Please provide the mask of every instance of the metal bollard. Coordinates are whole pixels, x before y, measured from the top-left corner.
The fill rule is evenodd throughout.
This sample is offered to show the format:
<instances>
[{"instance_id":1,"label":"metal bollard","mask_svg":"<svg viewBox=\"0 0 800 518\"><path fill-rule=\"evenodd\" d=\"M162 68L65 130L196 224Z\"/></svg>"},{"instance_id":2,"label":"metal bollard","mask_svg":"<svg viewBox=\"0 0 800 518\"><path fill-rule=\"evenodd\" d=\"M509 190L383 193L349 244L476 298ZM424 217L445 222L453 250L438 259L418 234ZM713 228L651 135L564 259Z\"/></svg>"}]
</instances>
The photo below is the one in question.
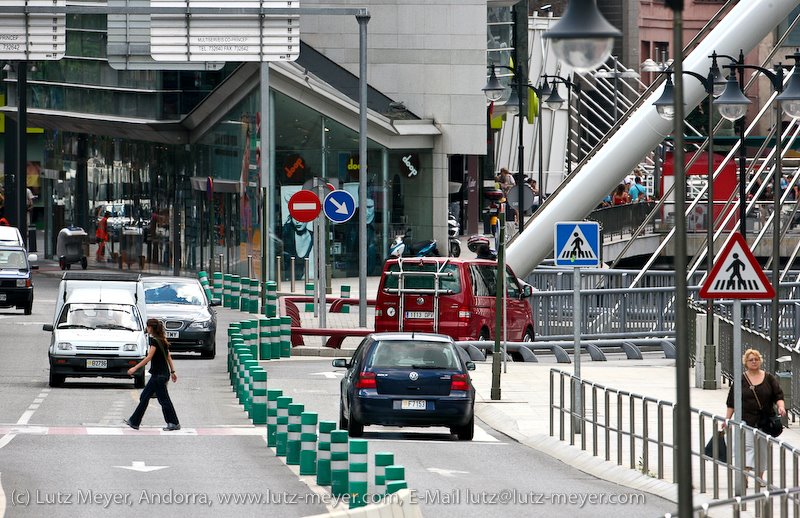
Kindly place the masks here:
<instances>
[{"instance_id":1,"label":"metal bollard","mask_svg":"<svg viewBox=\"0 0 800 518\"><path fill-rule=\"evenodd\" d=\"M318 414L311 412L305 412L301 414L301 435L300 439L301 443L299 470L299 475L316 475L317 456L316 449L317 436L316 432L318 419Z\"/></svg>"},{"instance_id":2,"label":"metal bollard","mask_svg":"<svg viewBox=\"0 0 800 518\"><path fill-rule=\"evenodd\" d=\"M276 272L275 276L277 288L277 292L281 290L282 276L282 267L281 260L277 260L276 263Z\"/></svg>"},{"instance_id":3,"label":"metal bollard","mask_svg":"<svg viewBox=\"0 0 800 518\"><path fill-rule=\"evenodd\" d=\"M302 428L301 419L301 415L305 409L303 404L294 403L289 405L289 413L287 429L287 442L286 465L299 465L300 460L301 440L301 432Z\"/></svg>"},{"instance_id":4,"label":"metal bollard","mask_svg":"<svg viewBox=\"0 0 800 518\"><path fill-rule=\"evenodd\" d=\"M296 288L295 281L295 266L296 260L295 262L296 257L291 257L290 260L290 290L293 294L294 293Z\"/></svg>"},{"instance_id":5,"label":"metal bollard","mask_svg":"<svg viewBox=\"0 0 800 518\"><path fill-rule=\"evenodd\" d=\"M267 392L267 443L268 447L276 447L277 418L278 412L277 402L278 398L282 396L282 390L268 389Z\"/></svg>"},{"instance_id":6,"label":"metal bollard","mask_svg":"<svg viewBox=\"0 0 800 518\"><path fill-rule=\"evenodd\" d=\"M349 438L347 430L333 430L331 434L330 452L331 456L331 494L338 497L348 494L349 488L348 443Z\"/></svg>"},{"instance_id":7,"label":"metal bollard","mask_svg":"<svg viewBox=\"0 0 800 518\"><path fill-rule=\"evenodd\" d=\"M394 464L394 454L390 452L379 452L375 454L375 493L378 495L386 494L386 487L385 468Z\"/></svg>"},{"instance_id":8,"label":"metal bollard","mask_svg":"<svg viewBox=\"0 0 800 518\"><path fill-rule=\"evenodd\" d=\"M364 507L368 502L368 441L363 439L352 439L349 443L349 482L348 486L350 495L349 506L351 508Z\"/></svg>"},{"instance_id":9,"label":"metal bollard","mask_svg":"<svg viewBox=\"0 0 800 518\"><path fill-rule=\"evenodd\" d=\"M310 279L309 275L310 265L310 259L305 257L304 262L304 282L306 285L308 284Z\"/></svg>"},{"instance_id":10,"label":"metal bollard","mask_svg":"<svg viewBox=\"0 0 800 518\"><path fill-rule=\"evenodd\" d=\"M331 432L336 429L336 423L333 421L319 421L319 437L317 457L317 474L316 483L321 486L329 486L331 482Z\"/></svg>"},{"instance_id":11,"label":"metal bollard","mask_svg":"<svg viewBox=\"0 0 800 518\"><path fill-rule=\"evenodd\" d=\"M276 437L276 455L279 456L285 457L287 452L289 408L293 398L286 396L280 396L277 400L277 414Z\"/></svg>"}]
</instances>

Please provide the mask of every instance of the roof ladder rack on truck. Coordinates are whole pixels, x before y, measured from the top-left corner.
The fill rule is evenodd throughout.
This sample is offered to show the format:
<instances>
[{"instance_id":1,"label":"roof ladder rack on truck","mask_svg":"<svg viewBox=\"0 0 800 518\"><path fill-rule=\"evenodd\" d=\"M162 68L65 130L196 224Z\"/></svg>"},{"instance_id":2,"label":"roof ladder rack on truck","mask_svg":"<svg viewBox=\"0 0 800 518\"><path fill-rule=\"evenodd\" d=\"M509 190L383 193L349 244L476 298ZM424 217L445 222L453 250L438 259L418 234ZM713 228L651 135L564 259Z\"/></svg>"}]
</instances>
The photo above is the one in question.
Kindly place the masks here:
<instances>
[{"instance_id":1,"label":"roof ladder rack on truck","mask_svg":"<svg viewBox=\"0 0 800 518\"><path fill-rule=\"evenodd\" d=\"M403 263L408 262L419 264L431 264L427 262L424 263L418 259L398 259L397 263L400 271L387 271L386 275L398 277L398 288L386 288L387 293L397 294L399 299L398 324L398 329L401 333L404 329L404 295L409 294L429 294L433 296L433 333L439 333L439 295L450 295L455 292L451 289L440 289L440 279L444 277L449 278L454 278L453 272L447 272L443 271L450 259L445 259L442 261L435 260L436 271L407 271L403 269ZM433 277L433 288L405 288L405 277L410 276L417 277Z\"/></svg>"}]
</instances>

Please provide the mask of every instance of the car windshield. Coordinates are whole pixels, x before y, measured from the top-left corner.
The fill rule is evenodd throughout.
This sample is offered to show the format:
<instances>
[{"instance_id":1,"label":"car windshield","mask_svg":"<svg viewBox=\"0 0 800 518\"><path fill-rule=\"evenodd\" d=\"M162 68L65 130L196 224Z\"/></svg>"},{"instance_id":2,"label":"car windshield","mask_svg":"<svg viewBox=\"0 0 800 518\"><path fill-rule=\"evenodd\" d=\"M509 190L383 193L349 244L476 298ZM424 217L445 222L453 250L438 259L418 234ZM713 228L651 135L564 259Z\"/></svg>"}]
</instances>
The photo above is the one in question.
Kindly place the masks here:
<instances>
[{"instance_id":1,"label":"car windshield","mask_svg":"<svg viewBox=\"0 0 800 518\"><path fill-rule=\"evenodd\" d=\"M193 305L206 305L201 288L199 284L189 283L153 282L147 282L145 285L145 298L146 304L170 304Z\"/></svg>"},{"instance_id":2,"label":"car windshield","mask_svg":"<svg viewBox=\"0 0 800 518\"><path fill-rule=\"evenodd\" d=\"M373 347L371 356L367 368L398 368L421 369L443 369L456 370L460 369L453 346L446 343L413 341L407 340L385 340L376 343Z\"/></svg>"},{"instance_id":3,"label":"car windshield","mask_svg":"<svg viewBox=\"0 0 800 518\"><path fill-rule=\"evenodd\" d=\"M407 290L421 289L430 290L434 289L436 276L430 274L439 270L440 265L435 262L418 263L412 264L404 261L402 265L403 279L403 287ZM461 293L461 280L459 270L456 264L447 264L440 268L445 275L439 275L439 290L455 293ZM398 289L401 268L399 264L392 264L385 275L384 289Z\"/></svg>"},{"instance_id":4,"label":"car windshield","mask_svg":"<svg viewBox=\"0 0 800 518\"><path fill-rule=\"evenodd\" d=\"M81 304L67 304L62 311L57 325L58 329L114 329L136 331L141 330L137 310L132 305L116 304L111 305Z\"/></svg>"},{"instance_id":5,"label":"car windshield","mask_svg":"<svg viewBox=\"0 0 800 518\"><path fill-rule=\"evenodd\" d=\"M0 250L0 269L27 270L28 266L24 252L16 250Z\"/></svg>"}]
</instances>

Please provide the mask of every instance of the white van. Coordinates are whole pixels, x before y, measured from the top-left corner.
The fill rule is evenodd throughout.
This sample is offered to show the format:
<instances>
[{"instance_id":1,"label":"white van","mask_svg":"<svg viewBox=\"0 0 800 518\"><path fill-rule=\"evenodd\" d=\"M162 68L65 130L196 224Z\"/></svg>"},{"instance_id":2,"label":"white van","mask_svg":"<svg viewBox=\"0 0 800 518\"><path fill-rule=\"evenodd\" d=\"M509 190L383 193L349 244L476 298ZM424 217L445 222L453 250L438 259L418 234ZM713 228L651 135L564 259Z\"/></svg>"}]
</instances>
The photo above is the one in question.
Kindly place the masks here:
<instances>
[{"instance_id":1,"label":"white van","mask_svg":"<svg viewBox=\"0 0 800 518\"><path fill-rule=\"evenodd\" d=\"M49 383L51 387L59 387L67 377L103 377L128 378L127 370L146 357L148 346L145 323L147 319L143 284L139 274L119 273L101 274L97 272L65 272L60 283L52 325L44 324L43 329L52 333L49 349L50 374ZM140 388L144 386L144 369L134 376L134 386Z\"/></svg>"}]
</instances>

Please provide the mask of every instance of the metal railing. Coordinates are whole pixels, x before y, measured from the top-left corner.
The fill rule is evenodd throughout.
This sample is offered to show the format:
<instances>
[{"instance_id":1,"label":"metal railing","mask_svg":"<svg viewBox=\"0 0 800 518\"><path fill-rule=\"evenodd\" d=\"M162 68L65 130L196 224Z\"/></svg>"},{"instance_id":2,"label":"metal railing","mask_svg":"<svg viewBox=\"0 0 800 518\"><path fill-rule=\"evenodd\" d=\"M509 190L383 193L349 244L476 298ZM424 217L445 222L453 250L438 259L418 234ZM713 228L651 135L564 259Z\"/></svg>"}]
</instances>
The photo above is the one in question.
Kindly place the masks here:
<instances>
[{"instance_id":1,"label":"metal railing","mask_svg":"<svg viewBox=\"0 0 800 518\"><path fill-rule=\"evenodd\" d=\"M606 460L658 479L676 483L674 429L676 404L669 402L597 384L557 369L550 369L549 434ZM749 426L691 407L692 432L691 449L693 475L697 492L710 494L715 501L723 495L735 504L749 486L755 494L764 491L779 491L800 486L800 450ZM797 493L784 491L778 506L770 505L771 501L762 502L759 510L763 516L773 516L774 507L780 507L780 516L787 516L790 510L796 516L800 515L800 498ZM744 442L746 434L753 434L755 442L755 470L749 470L733 465L734 449L738 449L739 458L744 459ZM711 437L722 437L716 433L726 422L724 437L726 445L733 445L722 459L718 459L721 444L718 438L712 442L712 455L706 455L705 446Z\"/></svg>"}]
</instances>

